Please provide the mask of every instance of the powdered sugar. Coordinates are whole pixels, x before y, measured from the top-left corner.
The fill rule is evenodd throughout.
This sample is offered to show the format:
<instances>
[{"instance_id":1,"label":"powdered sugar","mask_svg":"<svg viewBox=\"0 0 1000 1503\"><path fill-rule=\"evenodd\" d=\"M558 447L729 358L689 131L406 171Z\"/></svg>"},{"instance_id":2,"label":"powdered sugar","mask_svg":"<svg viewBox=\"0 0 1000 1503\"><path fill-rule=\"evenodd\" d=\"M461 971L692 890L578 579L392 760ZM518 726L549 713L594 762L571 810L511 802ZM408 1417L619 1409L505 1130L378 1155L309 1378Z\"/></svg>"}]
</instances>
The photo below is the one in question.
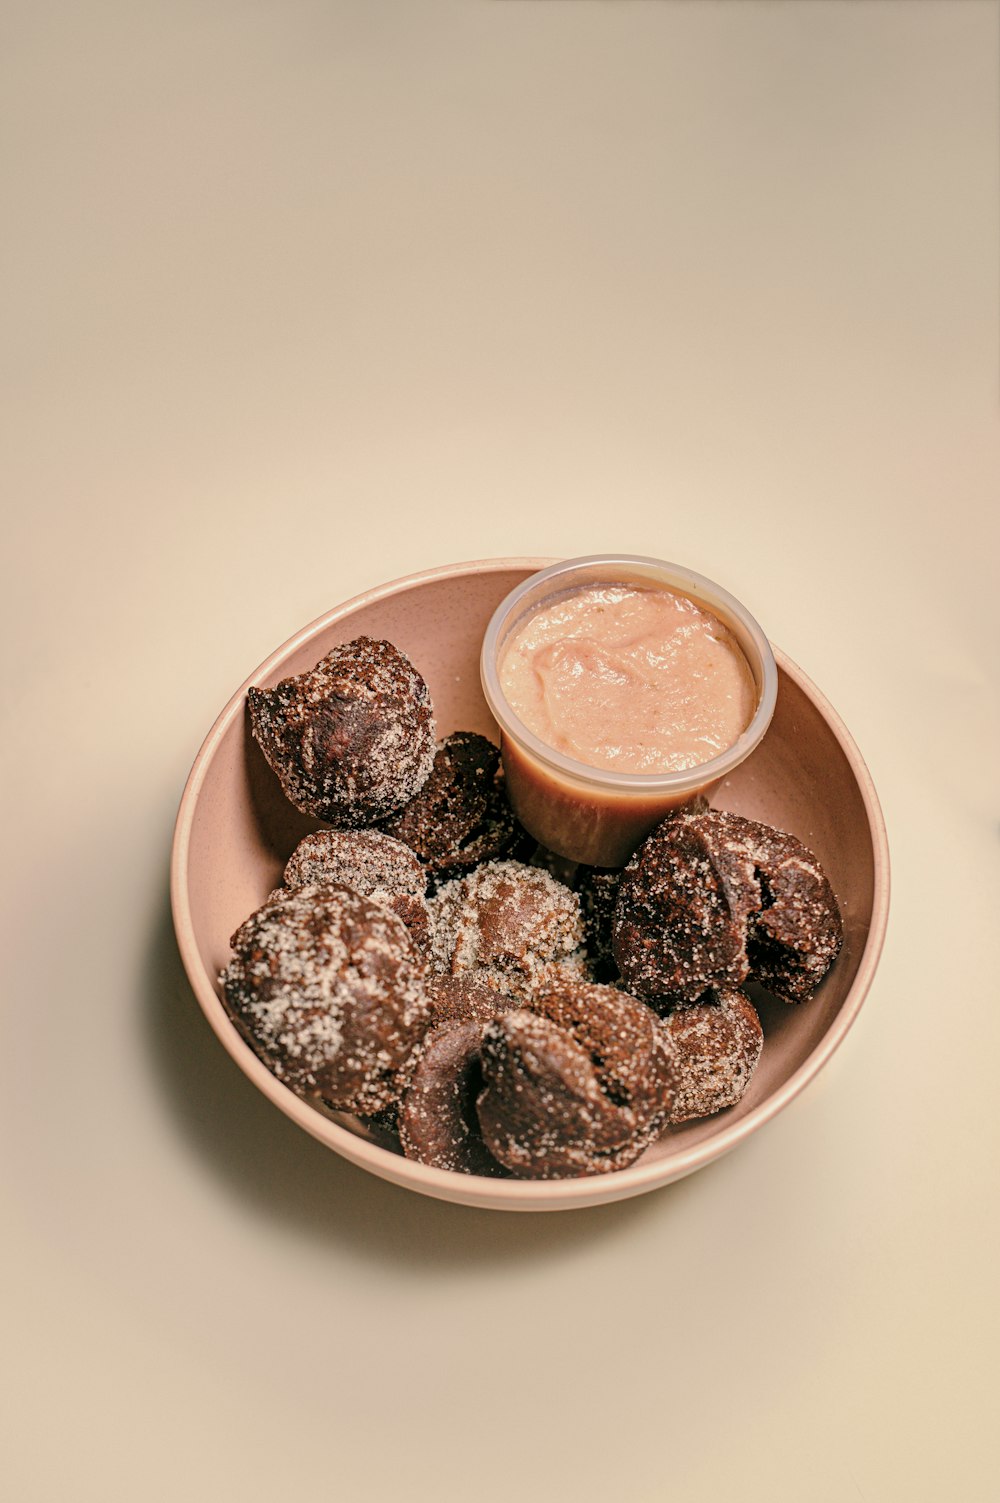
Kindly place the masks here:
<instances>
[{"instance_id":1,"label":"powdered sugar","mask_svg":"<svg viewBox=\"0 0 1000 1503\"><path fill-rule=\"evenodd\" d=\"M327 884L276 893L233 935L234 958L221 978L225 994L251 1042L283 1082L304 1093L317 1092L341 1109L376 1112L395 1098L395 1077L426 1026L430 1010L423 991L423 965L401 921L388 910L348 890Z\"/></svg>"},{"instance_id":2,"label":"powdered sugar","mask_svg":"<svg viewBox=\"0 0 1000 1503\"><path fill-rule=\"evenodd\" d=\"M307 836L300 842L285 868L284 879L286 887L294 888L317 882L330 882L347 887L393 910L403 921L422 948L426 948L430 940L430 917L425 898L426 876L420 862L408 846L376 830L360 829L345 831L322 830Z\"/></svg>"},{"instance_id":3,"label":"powdered sugar","mask_svg":"<svg viewBox=\"0 0 1000 1503\"><path fill-rule=\"evenodd\" d=\"M749 974L787 1001L801 1001L814 990L838 952L843 932L837 902L816 858L794 836L732 814L710 811L666 819L638 850L623 875L612 927L613 951L627 985L642 996L693 1002L710 986L739 986Z\"/></svg>"},{"instance_id":4,"label":"powdered sugar","mask_svg":"<svg viewBox=\"0 0 1000 1503\"><path fill-rule=\"evenodd\" d=\"M543 968L557 961L581 962L584 933L580 903L575 894L544 871L516 862L491 862L443 886L431 904L434 927L431 956L433 968L450 975L479 968L493 975L512 975L514 987L521 977L531 980Z\"/></svg>"},{"instance_id":5,"label":"powdered sugar","mask_svg":"<svg viewBox=\"0 0 1000 1503\"><path fill-rule=\"evenodd\" d=\"M361 637L333 649L308 672L282 681L272 690L250 689L248 697L253 732L288 797L297 808L339 827L371 824L392 814L414 796L430 774L434 758L434 724L427 685L407 657L390 643Z\"/></svg>"},{"instance_id":6,"label":"powdered sugar","mask_svg":"<svg viewBox=\"0 0 1000 1503\"><path fill-rule=\"evenodd\" d=\"M725 989L719 992L709 992L699 1004L678 1006L660 1025L668 1042L675 1073L674 1089L667 1119L671 1125L707 1115L736 1104L742 1097L759 1060L764 1036L755 1009L747 997L737 989Z\"/></svg>"}]
</instances>

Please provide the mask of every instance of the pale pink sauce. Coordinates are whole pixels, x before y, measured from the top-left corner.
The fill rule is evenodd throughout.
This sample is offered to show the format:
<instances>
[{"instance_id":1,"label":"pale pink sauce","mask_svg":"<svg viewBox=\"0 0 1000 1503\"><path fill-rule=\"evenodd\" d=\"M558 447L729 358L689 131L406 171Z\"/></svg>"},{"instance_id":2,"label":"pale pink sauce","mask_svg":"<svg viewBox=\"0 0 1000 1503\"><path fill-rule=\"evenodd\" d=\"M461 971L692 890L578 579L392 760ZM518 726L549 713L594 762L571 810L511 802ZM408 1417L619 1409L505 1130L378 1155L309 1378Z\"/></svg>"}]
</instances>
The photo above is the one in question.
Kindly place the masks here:
<instances>
[{"instance_id":1,"label":"pale pink sauce","mask_svg":"<svg viewBox=\"0 0 1000 1503\"><path fill-rule=\"evenodd\" d=\"M651 774L686 769L710 760L736 742L755 714L757 698L753 677L734 636L717 617L669 590L622 585L598 585L558 595L520 626L506 645L498 671L504 696L518 718L546 744L580 762L621 772Z\"/></svg>"}]
</instances>

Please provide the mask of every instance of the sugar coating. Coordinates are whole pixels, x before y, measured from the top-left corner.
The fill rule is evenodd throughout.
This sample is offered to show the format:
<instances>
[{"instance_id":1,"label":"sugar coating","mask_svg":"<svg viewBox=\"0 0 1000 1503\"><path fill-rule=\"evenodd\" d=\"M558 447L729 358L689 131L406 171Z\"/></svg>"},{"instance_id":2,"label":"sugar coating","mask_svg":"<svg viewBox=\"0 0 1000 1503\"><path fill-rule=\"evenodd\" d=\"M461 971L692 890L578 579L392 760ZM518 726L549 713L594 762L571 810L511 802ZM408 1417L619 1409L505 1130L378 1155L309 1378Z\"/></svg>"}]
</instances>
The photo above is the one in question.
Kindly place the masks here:
<instances>
[{"instance_id":1,"label":"sugar coating","mask_svg":"<svg viewBox=\"0 0 1000 1503\"><path fill-rule=\"evenodd\" d=\"M558 961L583 963L583 922L578 897L546 872L517 862L492 862L444 885L431 903L434 932L431 951L432 968L449 975L482 968L489 985L502 984L505 977L514 988L531 981L547 966Z\"/></svg>"},{"instance_id":2,"label":"sugar coating","mask_svg":"<svg viewBox=\"0 0 1000 1503\"><path fill-rule=\"evenodd\" d=\"M695 1002L709 986L737 986L752 975L785 1001L801 1001L811 994L836 957L842 941L842 925L836 900L818 860L796 837L733 814L713 811L667 818L640 847L623 873L612 924L612 949L626 986L642 997Z\"/></svg>"},{"instance_id":3,"label":"sugar coating","mask_svg":"<svg viewBox=\"0 0 1000 1503\"><path fill-rule=\"evenodd\" d=\"M677 1006L659 1025L669 1041L675 1069L675 1091L666 1119L670 1125L706 1116L740 1102L762 1053L763 1032L755 1009L747 996L733 987L708 993L700 1003Z\"/></svg>"},{"instance_id":4,"label":"sugar coating","mask_svg":"<svg viewBox=\"0 0 1000 1503\"><path fill-rule=\"evenodd\" d=\"M594 981L591 963L584 950L578 950L566 959L557 961L538 961L528 969L499 966L480 966L462 974L473 976L484 987L494 992L508 1007L512 1005L532 1006L538 991L565 976L575 981ZM496 1010L506 1010L505 1006Z\"/></svg>"},{"instance_id":5,"label":"sugar coating","mask_svg":"<svg viewBox=\"0 0 1000 1503\"><path fill-rule=\"evenodd\" d=\"M426 978L426 993L431 1009L434 1024L476 1021L485 1022L517 1005L517 1000L504 988L495 984L493 978L486 979L481 971L468 971L455 976L433 973Z\"/></svg>"},{"instance_id":6,"label":"sugar coating","mask_svg":"<svg viewBox=\"0 0 1000 1503\"><path fill-rule=\"evenodd\" d=\"M764 905L751 921L746 938L750 975L775 995L791 1004L810 998L838 955L843 943L843 923L835 895L818 859L795 836L748 821L741 821L761 881Z\"/></svg>"},{"instance_id":7,"label":"sugar coating","mask_svg":"<svg viewBox=\"0 0 1000 1503\"><path fill-rule=\"evenodd\" d=\"M347 887L393 910L403 921L419 944L425 948L430 943L430 916L425 897L426 875L420 862L408 846L378 831L361 829L345 831L321 830L307 836L299 843L285 868L284 884L291 889L319 882L329 882Z\"/></svg>"},{"instance_id":8,"label":"sugar coating","mask_svg":"<svg viewBox=\"0 0 1000 1503\"><path fill-rule=\"evenodd\" d=\"M429 1009L423 986L424 964L400 918L386 908L345 888L320 884L276 892L238 928L231 942L236 955L220 977L226 999L251 1043L280 1080L302 1094L318 1094L338 1109L367 1113L382 1111L398 1097L398 1075L428 1025Z\"/></svg>"},{"instance_id":9,"label":"sugar coating","mask_svg":"<svg viewBox=\"0 0 1000 1503\"><path fill-rule=\"evenodd\" d=\"M657 1016L644 1004L612 987L577 981L562 983L536 995L531 1008L509 1012L485 1026L482 1050L484 1088L477 1105L484 1140L493 1155L521 1178L550 1179L609 1172L635 1161L661 1129L673 1095L673 1060Z\"/></svg>"},{"instance_id":10,"label":"sugar coating","mask_svg":"<svg viewBox=\"0 0 1000 1503\"><path fill-rule=\"evenodd\" d=\"M590 1056L602 1089L616 1104L633 1107L639 1121L662 1120L673 1083L673 1068L656 1013L644 1003L614 986L593 982L564 968L552 967L537 988L532 1008L565 1030Z\"/></svg>"},{"instance_id":11,"label":"sugar coating","mask_svg":"<svg viewBox=\"0 0 1000 1503\"><path fill-rule=\"evenodd\" d=\"M308 672L281 681L273 690L249 689L248 699L252 731L288 798L297 808L339 827L370 825L392 814L414 796L431 772L434 758L434 723L427 685L408 658L390 643L363 636L334 648Z\"/></svg>"},{"instance_id":12,"label":"sugar coating","mask_svg":"<svg viewBox=\"0 0 1000 1503\"><path fill-rule=\"evenodd\" d=\"M413 799L383 825L385 831L409 845L434 876L444 877L465 871L481 863L504 855L524 835L506 800L498 747L479 734L459 731L445 738L437 748L431 773Z\"/></svg>"}]
</instances>

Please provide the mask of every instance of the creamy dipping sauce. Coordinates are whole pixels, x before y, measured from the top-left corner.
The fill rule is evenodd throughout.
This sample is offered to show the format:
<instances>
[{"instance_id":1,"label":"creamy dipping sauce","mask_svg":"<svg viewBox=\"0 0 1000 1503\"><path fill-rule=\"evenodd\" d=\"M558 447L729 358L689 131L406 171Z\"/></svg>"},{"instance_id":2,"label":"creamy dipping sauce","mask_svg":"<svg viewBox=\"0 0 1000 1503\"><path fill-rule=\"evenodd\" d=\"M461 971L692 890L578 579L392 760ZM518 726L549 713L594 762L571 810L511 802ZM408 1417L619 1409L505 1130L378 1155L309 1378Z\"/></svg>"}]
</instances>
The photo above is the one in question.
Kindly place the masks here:
<instances>
[{"instance_id":1,"label":"creamy dipping sauce","mask_svg":"<svg viewBox=\"0 0 1000 1503\"><path fill-rule=\"evenodd\" d=\"M654 774L683 770L711 760L734 744L756 714L757 694L750 668L733 634L716 616L667 589L608 584L579 588L556 596L525 621L509 638L499 664L500 685L508 704L523 724L548 746L587 765L625 773Z\"/></svg>"}]
</instances>

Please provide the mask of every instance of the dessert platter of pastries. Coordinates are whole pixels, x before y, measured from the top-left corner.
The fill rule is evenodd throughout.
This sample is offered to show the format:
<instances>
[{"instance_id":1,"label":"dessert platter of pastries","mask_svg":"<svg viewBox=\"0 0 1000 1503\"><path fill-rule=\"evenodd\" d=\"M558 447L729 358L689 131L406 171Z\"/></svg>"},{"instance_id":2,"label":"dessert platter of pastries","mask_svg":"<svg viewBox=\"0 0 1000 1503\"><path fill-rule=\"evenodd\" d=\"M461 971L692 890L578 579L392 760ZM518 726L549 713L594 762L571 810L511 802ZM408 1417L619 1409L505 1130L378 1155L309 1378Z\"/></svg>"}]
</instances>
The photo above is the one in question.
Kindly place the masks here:
<instances>
[{"instance_id":1,"label":"dessert platter of pastries","mask_svg":"<svg viewBox=\"0 0 1000 1503\"><path fill-rule=\"evenodd\" d=\"M438 740L430 691L414 663L390 642L362 636L334 648L307 671L247 694L251 731L290 804L319 823L292 851L279 886L237 928L219 985L229 1015L256 1055L282 1084L322 1110L352 1113L407 1159L463 1175L545 1181L599 1175L631 1165L653 1141L684 1123L726 1111L742 1099L765 1042L748 981L794 1008L807 1002L837 959L844 933L837 900L817 859L795 834L695 801L664 817L621 870L577 865L537 845L508 805L498 747L477 732L459 731Z\"/></svg>"}]
</instances>

